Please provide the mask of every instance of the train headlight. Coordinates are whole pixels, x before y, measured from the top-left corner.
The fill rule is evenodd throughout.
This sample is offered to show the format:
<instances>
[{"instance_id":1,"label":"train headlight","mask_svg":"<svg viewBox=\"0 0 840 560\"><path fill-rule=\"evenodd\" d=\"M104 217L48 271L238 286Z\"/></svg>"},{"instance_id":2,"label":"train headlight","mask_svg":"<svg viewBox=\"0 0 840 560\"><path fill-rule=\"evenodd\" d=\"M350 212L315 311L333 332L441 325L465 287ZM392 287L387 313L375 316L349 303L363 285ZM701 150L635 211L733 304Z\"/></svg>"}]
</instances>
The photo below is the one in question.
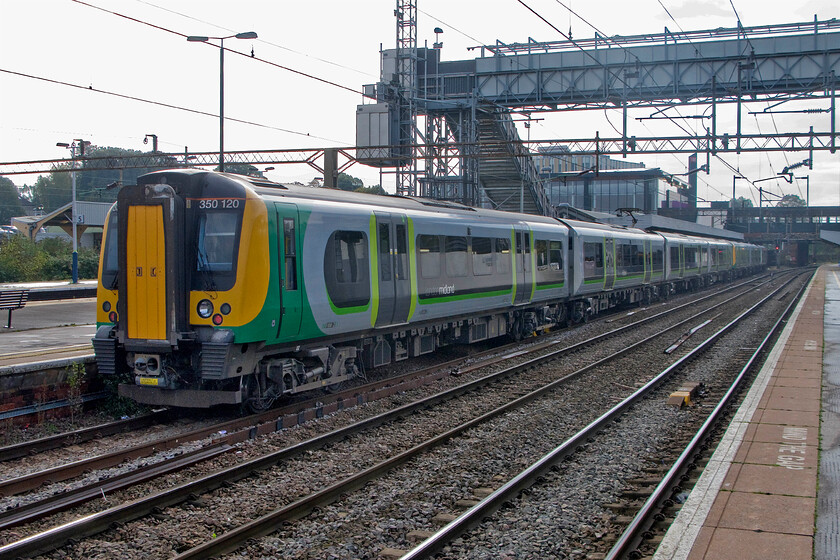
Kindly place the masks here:
<instances>
[{"instance_id":1,"label":"train headlight","mask_svg":"<svg viewBox=\"0 0 840 560\"><path fill-rule=\"evenodd\" d=\"M204 299L199 302L197 306L197 312L200 317L205 318L209 318L213 314L214 308L212 303L210 300Z\"/></svg>"}]
</instances>

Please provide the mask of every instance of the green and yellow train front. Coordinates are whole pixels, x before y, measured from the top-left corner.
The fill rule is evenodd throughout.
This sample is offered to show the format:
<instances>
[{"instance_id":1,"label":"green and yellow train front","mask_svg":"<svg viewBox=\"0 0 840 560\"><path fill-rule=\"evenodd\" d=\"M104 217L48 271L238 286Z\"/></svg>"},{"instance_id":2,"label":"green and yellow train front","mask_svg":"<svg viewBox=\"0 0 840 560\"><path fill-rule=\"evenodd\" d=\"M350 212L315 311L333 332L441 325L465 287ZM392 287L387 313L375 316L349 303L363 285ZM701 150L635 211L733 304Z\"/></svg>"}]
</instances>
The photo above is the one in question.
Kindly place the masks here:
<instances>
[{"instance_id":1,"label":"green and yellow train front","mask_svg":"<svg viewBox=\"0 0 840 560\"><path fill-rule=\"evenodd\" d=\"M283 304L280 284L295 286L297 278L285 278L281 264L295 258L297 219L285 220L275 211L270 213L264 201L244 182L232 177L197 171L180 170L143 175L137 186L124 187L108 220L101 259L98 299L98 328L94 344L101 373L132 373L132 382L120 386L120 393L145 404L201 406L241 402L241 376L254 368L254 353L243 350L250 344L265 344L266 332L292 339L299 331L300 300L285 302L293 320L282 322Z\"/></svg>"}]
</instances>

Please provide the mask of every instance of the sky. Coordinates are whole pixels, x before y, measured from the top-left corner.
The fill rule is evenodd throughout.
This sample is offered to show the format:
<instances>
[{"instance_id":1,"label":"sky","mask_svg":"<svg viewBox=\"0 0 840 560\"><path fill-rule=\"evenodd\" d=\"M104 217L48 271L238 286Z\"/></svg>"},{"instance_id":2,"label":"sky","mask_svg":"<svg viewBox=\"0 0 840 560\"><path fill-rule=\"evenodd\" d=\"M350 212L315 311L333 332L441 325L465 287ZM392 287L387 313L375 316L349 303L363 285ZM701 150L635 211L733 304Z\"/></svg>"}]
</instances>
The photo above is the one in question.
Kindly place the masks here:
<instances>
[{"instance_id":1,"label":"sky","mask_svg":"<svg viewBox=\"0 0 840 560\"><path fill-rule=\"evenodd\" d=\"M148 0L0 0L0 163L65 158L69 151L55 144L81 138L98 145L150 151L144 136L155 133L164 152L211 152L218 149L219 67L218 47L186 41L183 35L223 36L252 30L260 36L254 40L226 39L225 47L269 61L265 62L228 52L225 57L225 116L225 144L226 151L342 147L354 146L356 106L363 103L362 86L379 80L379 51L396 47L395 0ZM840 18L840 5L834 0L589 0L523 0L529 7L575 38L592 38L595 33L627 35L662 32L665 27L687 31L720 27L751 26ZM475 59L468 47L497 42L554 41L564 38L516 0L418 0L418 44L432 46L435 27L442 27L442 60ZM529 130L532 140L615 136L622 123L619 110L540 114ZM778 195L810 196L811 205L840 205L840 153L815 152L813 171L802 167L798 176L810 175L810 193L804 180L765 182L761 185ZM752 180L775 176L781 169L808 157L806 152L724 155L726 162ZM803 115L749 116L742 119L744 132L831 130L828 114ZM704 200L723 200L732 197L733 170L712 158L710 174L699 174L698 195ZM628 118L631 136L683 135L672 121L636 121L651 112L644 109ZM628 158L676 174L687 172L687 155L658 154ZM266 175L273 180L307 182L321 174L308 166L275 165ZM393 176L380 176L378 170L355 163L346 173L393 191ZM734 130L734 105L719 112L718 131ZM758 204L757 193L744 181L736 181L736 196L746 196ZM18 185L34 183L34 175L9 176ZM828 101L814 101L800 108L828 108ZM683 107L682 115L701 114L703 108ZM683 126L698 127L701 119L686 119ZM138 99L106 95L88 87ZM763 110L767 103L756 103L750 110Z\"/></svg>"}]
</instances>

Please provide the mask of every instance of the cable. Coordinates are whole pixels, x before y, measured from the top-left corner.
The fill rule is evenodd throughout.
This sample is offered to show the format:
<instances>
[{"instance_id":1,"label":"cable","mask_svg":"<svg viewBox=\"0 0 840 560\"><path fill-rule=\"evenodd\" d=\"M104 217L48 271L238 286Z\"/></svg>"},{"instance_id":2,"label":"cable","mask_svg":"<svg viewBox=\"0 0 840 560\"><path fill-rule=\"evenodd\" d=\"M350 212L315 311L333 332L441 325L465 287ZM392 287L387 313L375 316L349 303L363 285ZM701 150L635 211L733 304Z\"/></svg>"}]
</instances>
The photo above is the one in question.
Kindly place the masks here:
<instances>
[{"instance_id":1,"label":"cable","mask_svg":"<svg viewBox=\"0 0 840 560\"><path fill-rule=\"evenodd\" d=\"M279 68L286 71L327 84L353 93L357 95L362 95L358 90L298 70L254 56L250 54L237 51L229 48L225 48L226 51ZM186 38L185 34L157 25L85 2L82 0L70 0L73 2L123 18L133 22L148 26L158 30ZM217 48L217 46L210 43L204 43L210 46Z\"/></svg>"},{"instance_id":2,"label":"cable","mask_svg":"<svg viewBox=\"0 0 840 560\"><path fill-rule=\"evenodd\" d=\"M557 3L574 15L583 22L589 26L594 30L601 36L608 41L610 40L607 34L602 31L571 8L559 0L555 0L556 4ZM623 136L623 133L618 130L612 122L609 117L607 113L607 109L604 109L604 114L607 121L611 128L619 135ZM620 44L612 42L615 44L625 52L625 55L629 55L634 57L638 61L640 61L639 57ZM555 27L551 26L556 30L562 35L572 42L579 49L588 55L588 52L583 49L569 37L567 37ZM718 193L722 196L726 196L726 195L703 179L701 179L705 185ZM661 1L662 0L658 0L660 4L666 12L680 29L680 30L684 32L682 29ZM667 115L665 115L668 119L676 124L682 130L687 134L690 134L686 129L674 120L674 118ZM675 155L677 154L672 154L674 158L678 160L682 166L684 163ZM679 113L678 109L675 107L673 107L677 112L680 118L684 118ZM531 11L536 15L545 21L547 21L532 10ZM650 130L650 128L643 124L646 129ZM628 85L623 80L621 81L626 85ZM590 54L589 56L594 59ZM696 45L694 49L697 49ZM654 84L656 81L654 78ZM696 130L695 135L696 137Z\"/></svg>"},{"instance_id":3,"label":"cable","mask_svg":"<svg viewBox=\"0 0 840 560\"><path fill-rule=\"evenodd\" d=\"M748 35L742 24L741 20L736 8L735 8L733 0L728 0L736 17L739 28L743 34L751 50L754 52L754 48ZM776 134L780 134L778 128L774 115L770 113L772 123ZM772 162L768 152L767 159L770 166L771 173L775 173ZM790 165L790 161L786 152L782 152L782 153L788 168ZM757 115L754 115L756 125L760 135L761 133L760 124L757 118ZM760 81L761 78L761 69L756 65L757 74ZM796 185L801 199L802 192L798 182ZM777 181L777 187L782 193L784 190ZM771 102L767 101L768 108Z\"/></svg>"},{"instance_id":4,"label":"cable","mask_svg":"<svg viewBox=\"0 0 840 560\"><path fill-rule=\"evenodd\" d=\"M417 11L428 17L433 20L453 30L478 44L482 44L484 43L446 22L428 13L421 9L417 8Z\"/></svg>"},{"instance_id":5,"label":"cable","mask_svg":"<svg viewBox=\"0 0 840 560\"><path fill-rule=\"evenodd\" d=\"M295 50L288 47L259 38L258 37L257 41L294 54L305 57L340 68L358 73L367 76L378 77L364 71L360 70L325 59L311 55L307 53ZM233 33L232 29L185 14L144 0L134 0L137 2L194 21Z\"/></svg>"},{"instance_id":6,"label":"cable","mask_svg":"<svg viewBox=\"0 0 840 560\"><path fill-rule=\"evenodd\" d=\"M103 94L120 98L183 111L204 116L210 116L218 119L220 115L212 113L180 106L142 98L99 89L92 86L85 86L38 76L22 73L0 68L0 72L27 78L87 91ZM259 127L331 142L341 143L336 140L317 136L306 133L290 130L245 120L228 117L225 117L225 120Z\"/></svg>"}]
</instances>

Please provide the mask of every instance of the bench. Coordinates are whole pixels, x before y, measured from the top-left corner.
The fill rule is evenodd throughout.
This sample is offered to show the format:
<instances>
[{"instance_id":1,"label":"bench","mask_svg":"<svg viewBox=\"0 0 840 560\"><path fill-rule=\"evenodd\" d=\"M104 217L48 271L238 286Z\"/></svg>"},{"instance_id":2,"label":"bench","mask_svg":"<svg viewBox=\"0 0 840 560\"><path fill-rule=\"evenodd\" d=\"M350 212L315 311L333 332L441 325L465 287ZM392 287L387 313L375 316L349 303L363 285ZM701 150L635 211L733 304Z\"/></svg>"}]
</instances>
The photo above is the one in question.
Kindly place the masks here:
<instances>
[{"instance_id":1,"label":"bench","mask_svg":"<svg viewBox=\"0 0 840 560\"><path fill-rule=\"evenodd\" d=\"M8 320L6 328L11 328L12 312L14 310L23 308L25 306L28 299L29 290L26 289L22 290L10 290L0 291L0 310L8 310Z\"/></svg>"}]
</instances>

